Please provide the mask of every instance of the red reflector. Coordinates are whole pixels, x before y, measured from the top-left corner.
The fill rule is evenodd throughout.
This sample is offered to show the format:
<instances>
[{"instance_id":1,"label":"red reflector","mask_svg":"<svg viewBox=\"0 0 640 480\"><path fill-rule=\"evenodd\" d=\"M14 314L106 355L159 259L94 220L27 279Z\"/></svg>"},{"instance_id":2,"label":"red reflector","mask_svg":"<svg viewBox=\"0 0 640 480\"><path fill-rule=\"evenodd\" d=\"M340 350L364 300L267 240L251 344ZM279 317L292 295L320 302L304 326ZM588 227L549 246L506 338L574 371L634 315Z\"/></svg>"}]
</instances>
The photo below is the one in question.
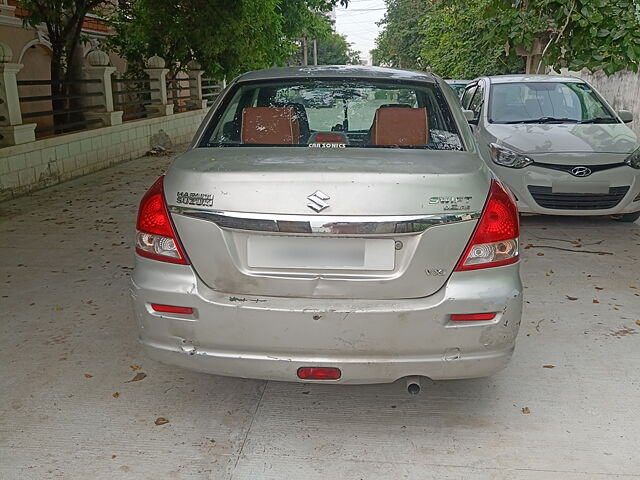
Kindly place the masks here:
<instances>
[{"instance_id":1,"label":"red reflector","mask_svg":"<svg viewBox=\"0 0 640 480\"><path fill-rule=\"evenodd\" d=\"M168 313L189 314L193 314L193 308L189 307L174 306L158 304L151 304L152 309L157 312Z\"/></svg>"},{"instance_id":2,"label":"red reflector","mask_svg":"<svg viewBox=\"0 0 640 480\"><path fill-rule=\"evenodd\" d=\"M341 373L340 369L333 367L302 367L297 370L297 375L300 379L319 380L336 380L341 377Z\"/></svg>"},{"instance_id":3,"label":"red reflector","mask_svg":"<svg viewBox=\"0 0 640 480\"><path fill-rule=\"evenodd\" d=\"M474 321L491 320L495 318L496 314L495 312L493 313L486 313L464 314L452 314L450 320L453 321Z\"/></svg>"}]
</instances>

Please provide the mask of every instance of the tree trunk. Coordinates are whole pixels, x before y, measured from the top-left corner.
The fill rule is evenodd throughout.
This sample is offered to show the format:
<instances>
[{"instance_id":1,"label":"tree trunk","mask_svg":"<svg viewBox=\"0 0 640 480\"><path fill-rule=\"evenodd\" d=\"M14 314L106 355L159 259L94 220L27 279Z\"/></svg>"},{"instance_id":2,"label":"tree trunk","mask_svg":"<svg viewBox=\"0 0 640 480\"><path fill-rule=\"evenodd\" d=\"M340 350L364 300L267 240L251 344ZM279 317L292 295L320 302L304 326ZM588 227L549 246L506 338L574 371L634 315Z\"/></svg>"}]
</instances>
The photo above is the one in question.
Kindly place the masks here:
<instances>
[{"instance_id":1,"label":"tree trunk","mask_svg":"<svg viewBox=\"0 0 640 480\"><path fill-rule=\"evenodd\" d=\"M60 98L65 96L65 85L61 83L65 77L65 70L63 62L64 53L64 49L58 40L51 39L52 43L51 70L51 94L54 98L52 100L52 111L57 112L68 109L66 98ZM64 131L57 127L66 122L66 115L63 113L53 113L53 119L56 134Z\"/></svg>"}]
</instances>

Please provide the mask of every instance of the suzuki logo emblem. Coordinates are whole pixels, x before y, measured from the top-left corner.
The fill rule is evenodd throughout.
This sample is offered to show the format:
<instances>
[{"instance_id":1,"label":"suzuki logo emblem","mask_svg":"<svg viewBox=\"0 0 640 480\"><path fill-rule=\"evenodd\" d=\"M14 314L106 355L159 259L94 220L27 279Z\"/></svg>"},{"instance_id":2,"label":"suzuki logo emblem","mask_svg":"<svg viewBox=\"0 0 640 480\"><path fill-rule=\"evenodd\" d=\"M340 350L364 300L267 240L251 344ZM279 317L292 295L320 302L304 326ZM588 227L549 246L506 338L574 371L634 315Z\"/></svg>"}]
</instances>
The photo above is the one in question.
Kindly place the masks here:
<instances>
[{"instance_id":1,"label":"suzuki logo emblem","mask_svg":"<svg viewBox=\"0 0 640 480\"><path fill-rule=\"evenodd\" d=\"M585 177L589 176L592 172L592 170L587 167L583 166L578 166L571 169L570 172L573 176L580 177Z\"/></svg>"},{"instance_id":2,"label":"suzuki logo emblem","mask_svg":"<svg viewBox=\"0 0 640 480\"><path fill-rule=\"evenodd\" d=\"M325 200L329 200L330 198L328 195L319 190L317 190L306 198L310 201L307 205L311 209L318 213L324 210L330 206L330 205L325 202Z\"/></svg>"}]
</instances>

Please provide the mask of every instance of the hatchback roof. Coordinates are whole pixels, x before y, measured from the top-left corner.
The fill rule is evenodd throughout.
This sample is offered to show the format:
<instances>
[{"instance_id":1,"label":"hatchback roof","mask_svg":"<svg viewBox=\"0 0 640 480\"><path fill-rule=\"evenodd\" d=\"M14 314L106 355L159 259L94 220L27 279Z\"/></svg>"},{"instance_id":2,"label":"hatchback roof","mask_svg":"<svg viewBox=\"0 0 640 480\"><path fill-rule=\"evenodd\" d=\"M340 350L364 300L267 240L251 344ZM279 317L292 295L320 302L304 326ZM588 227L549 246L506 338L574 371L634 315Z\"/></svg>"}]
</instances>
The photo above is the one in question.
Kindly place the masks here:
<instances>
[{"instance_id":1,"label":"hatchback roof","mask_svg":"<svg viewBox=\"0 0 640 480\"><path fill-rule=\"evenodd\" d=\"M245 82L246 81L311 78L334 78L338 77L351 78L358 78L382 80L400 80L426 82L435 83L435 75L423 72L380 67L372 67L353 65L328 65L326 66L312 66L290 67L274 68L252 71L244 74L237 78L237 81Z\"/></svg>"},{"instance_id":2,"label":"hatchback roof","mask_svg":"<svg viewBox=\"0 0 640 480\"><path fill-rule=\"evenodd\" d=\"M584 82L580 78L569 76L538 74L521 74L517 75L501 75L488 77L491 84L504 83L534 82Z\"/></svg>"}]
</instances>

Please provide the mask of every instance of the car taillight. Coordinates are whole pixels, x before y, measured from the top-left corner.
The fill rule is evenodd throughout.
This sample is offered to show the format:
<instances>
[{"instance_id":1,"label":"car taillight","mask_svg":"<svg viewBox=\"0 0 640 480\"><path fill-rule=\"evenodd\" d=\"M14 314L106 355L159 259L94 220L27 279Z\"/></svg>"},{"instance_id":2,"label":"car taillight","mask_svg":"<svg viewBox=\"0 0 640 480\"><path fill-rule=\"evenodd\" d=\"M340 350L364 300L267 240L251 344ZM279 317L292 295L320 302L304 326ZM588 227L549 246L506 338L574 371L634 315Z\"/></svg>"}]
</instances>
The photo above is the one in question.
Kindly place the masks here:
<instances>
[{"instance_id":1,"label":"car taillight","mask_svg":"<svg viewBox=\"0 0 640 480\"><path fill-rule=\"evenodd\" d=\"M519 218L516 204L511 194L502 183L497 180L493 179L491 185L490 192L483 212L470 241L464 253L454 271L463 271L500 266L515 263L519 258L518 244L519 230Z\"/></svg>"},{"instance_id":2,"label":"car taillight","mask_svg":"<svg viewBox=\"0 0 640 480\"><path fill-rule=\"evenodd\" d=\"M146 193L141 201L138 213L136 239L136 252L141 256L167 262L182 264L188 264L185 256L182 251L175 231L168 213L164 196L163 184L164 176L161 176Z\"/></svg>"}]
</instances>

